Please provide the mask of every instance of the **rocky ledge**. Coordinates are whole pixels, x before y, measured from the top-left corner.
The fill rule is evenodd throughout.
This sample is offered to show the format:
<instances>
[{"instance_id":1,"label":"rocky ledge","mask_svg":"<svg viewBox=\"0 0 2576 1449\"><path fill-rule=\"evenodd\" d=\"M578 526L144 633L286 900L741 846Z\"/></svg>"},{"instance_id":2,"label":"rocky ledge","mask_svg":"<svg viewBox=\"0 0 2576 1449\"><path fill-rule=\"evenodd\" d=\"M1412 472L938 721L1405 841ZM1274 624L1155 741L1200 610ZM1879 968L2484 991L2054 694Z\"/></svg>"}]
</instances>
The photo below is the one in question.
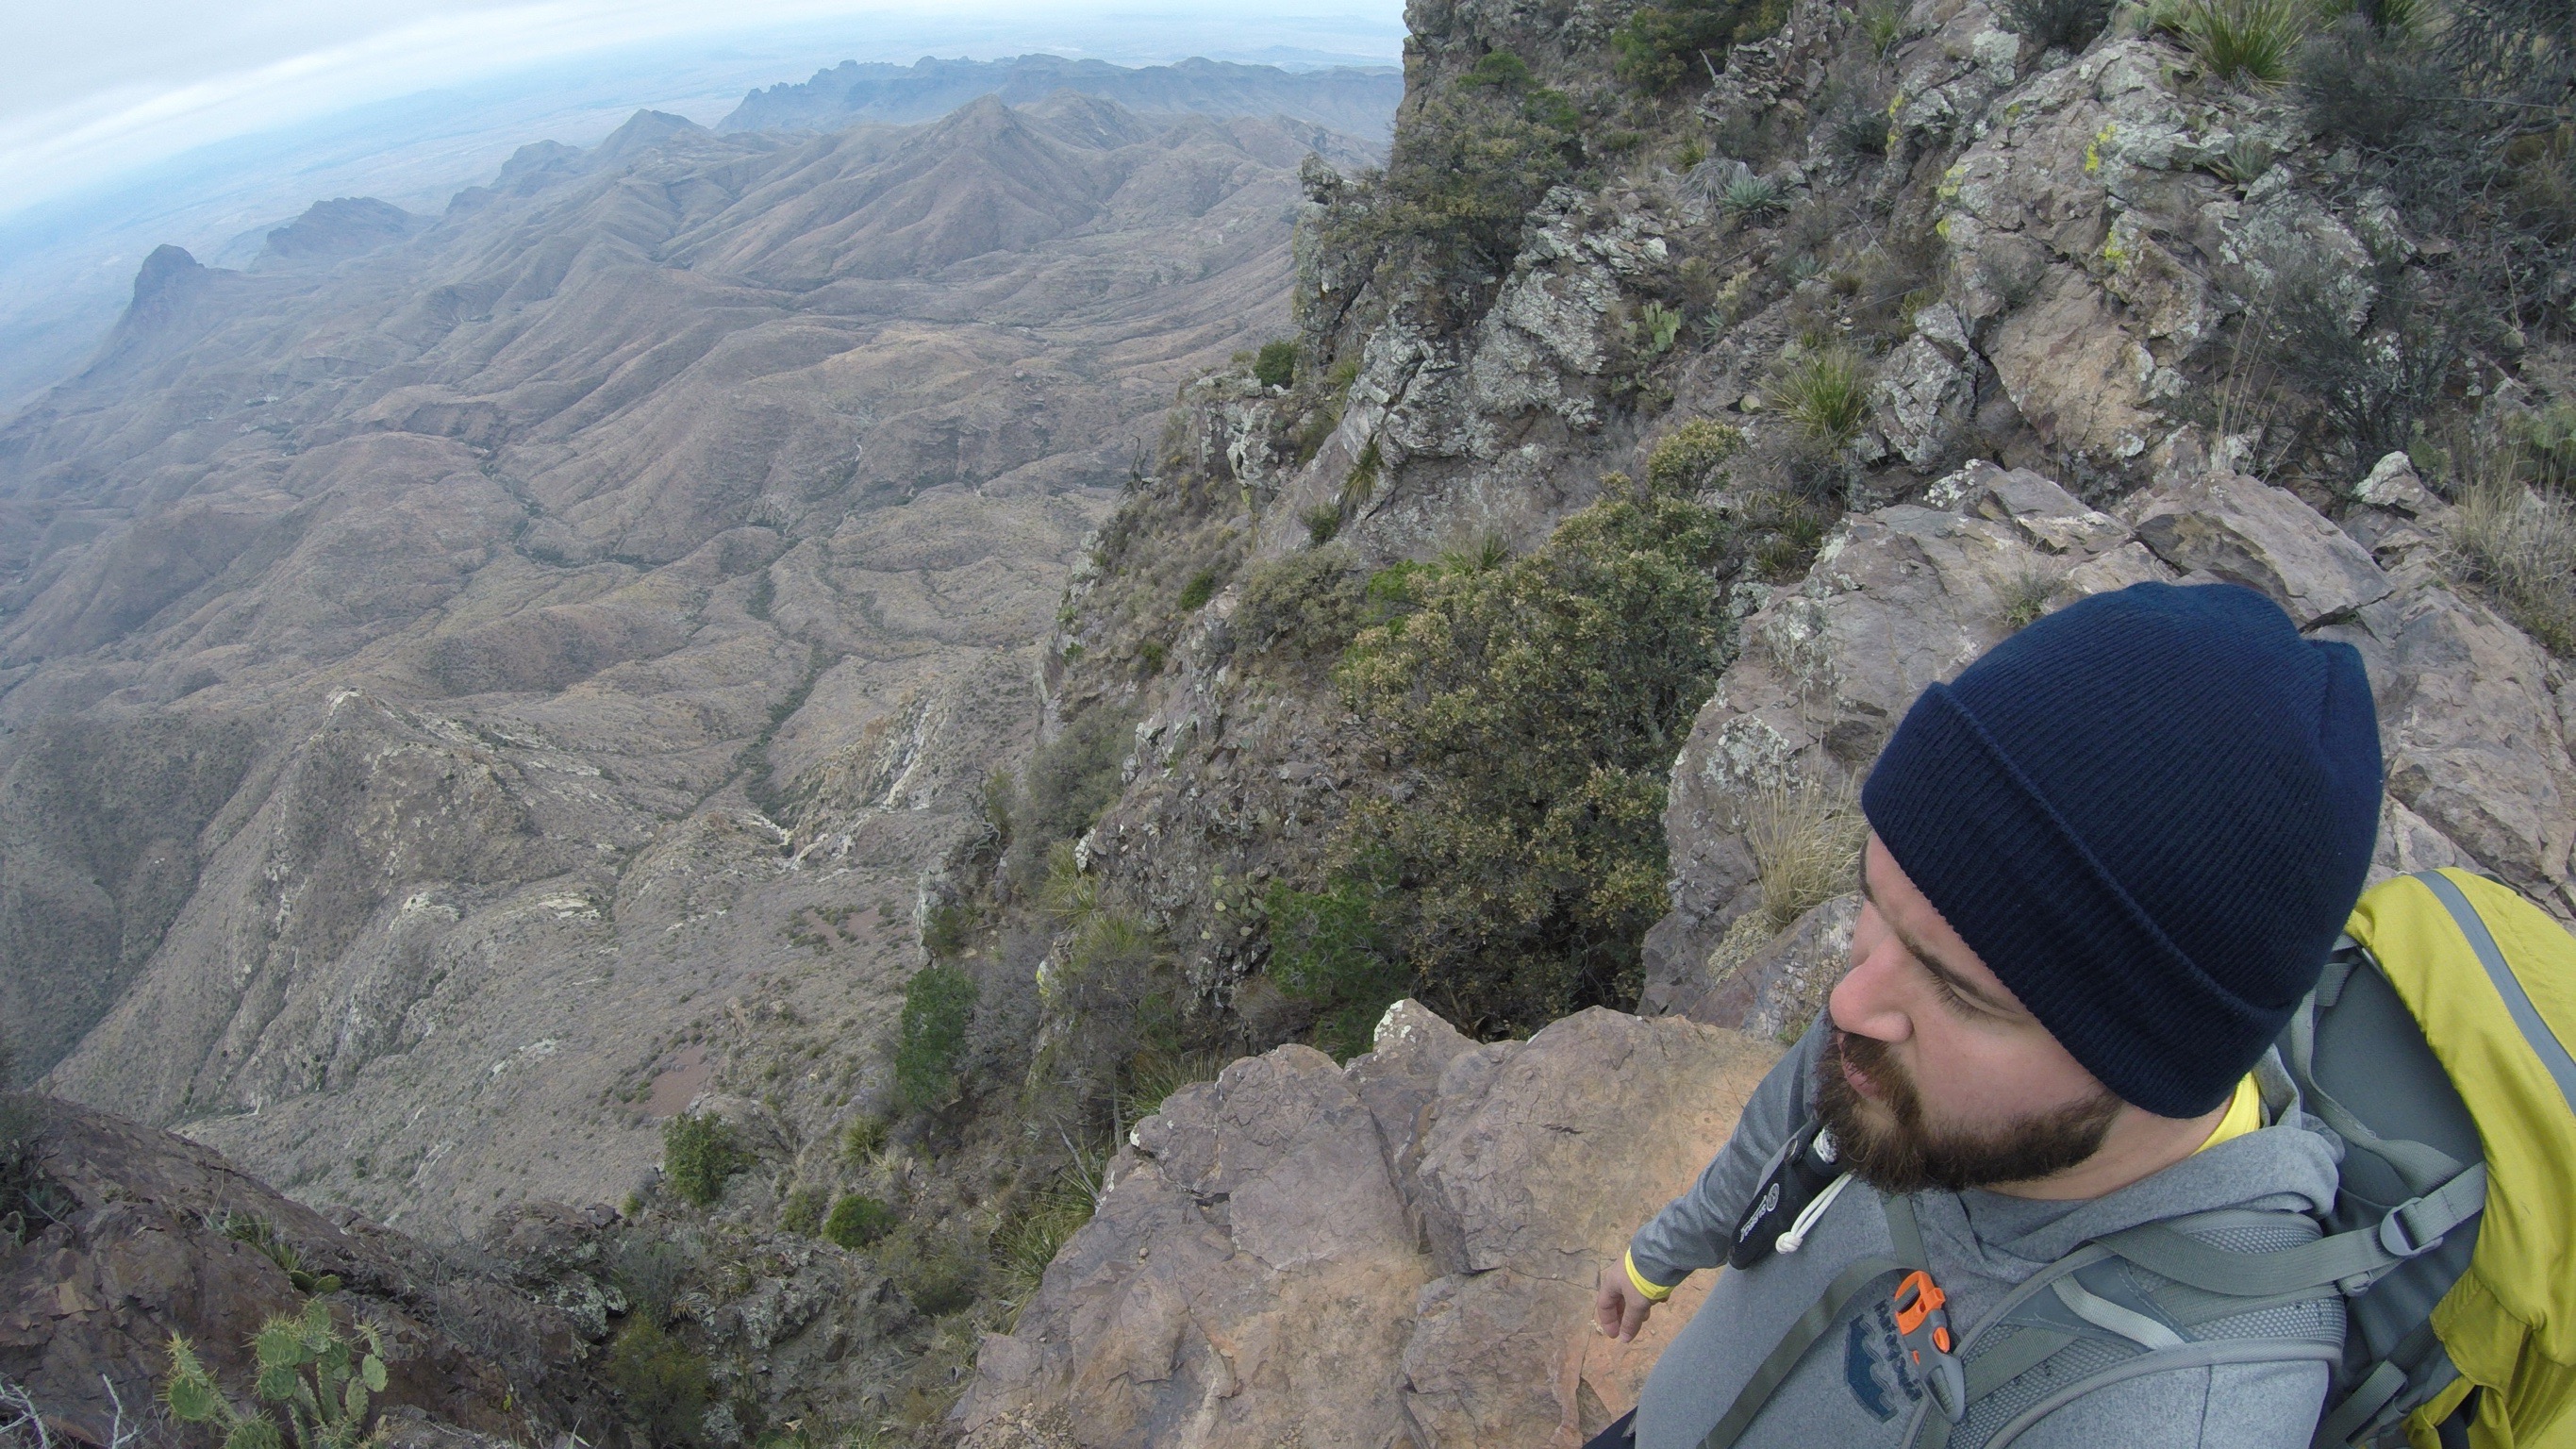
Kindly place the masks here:
<instances>
[{"instance_id":1,"label":"rocky ledge","mask_svg":"<svg viewBox=\"0 0 2576 1449\"><path fill-rule=\"evenodd\" d=\"M1636 1343L1620 1346L1591 1332L1588 1308L1598 1272L1615 1270L1636 1221L1682 1189L1721 1142L1779 1048L1731 1030L1594 1009L1554 1023L1528 1040L1477 1045L1417 1002L1394 1005L1377 1027L1374 1050L1343 1067L1299 1044L1233 1063L1215 1082L1184 1088L1130 1133L1095 1215L1055 1260L1012 1334L984 1339L975 1382L958 1410L970 1446L1577 1444L1626 1408L1669 1334L1697 1302L1689 1286Z\"/></svg>"}]
</instances>

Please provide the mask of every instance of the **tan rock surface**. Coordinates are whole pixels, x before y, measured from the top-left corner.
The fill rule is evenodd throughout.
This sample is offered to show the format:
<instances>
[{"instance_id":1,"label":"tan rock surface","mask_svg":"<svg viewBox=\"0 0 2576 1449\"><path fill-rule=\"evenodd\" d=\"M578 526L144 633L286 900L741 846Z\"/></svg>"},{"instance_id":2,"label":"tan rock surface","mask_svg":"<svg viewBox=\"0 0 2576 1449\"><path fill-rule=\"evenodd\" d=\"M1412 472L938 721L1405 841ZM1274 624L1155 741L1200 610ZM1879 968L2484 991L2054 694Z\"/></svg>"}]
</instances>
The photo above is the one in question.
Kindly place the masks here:
<instances>
[{"instance_id":1,"label":"tan rock surface","mask_svg":"<svg viewBox=\"0 0 2576 1449\"><path fill-rule=\"evenodd\" d=\"M1713 1157L1778 1048L1733 1032L1594 1009L1551 1025L1527 1041L1473 1046L1416 1003L1391 1008L1373 1052L1342 1068L1303 1046L1236 1063L1213 1084L1182 1090L1136 1129L1097 1214L1058 1257L1013 1334L987 1338L961 1415L971 1445L1048 1443L1046 1424L1086 1445L1578 1443L1632 1403L1646 1370L1705 1290L1694 1283L1631 1346L1600 1339L1589 1322L1597 1273L1616 1268L1628 1234Z\"/></svg>"}]
</instances>

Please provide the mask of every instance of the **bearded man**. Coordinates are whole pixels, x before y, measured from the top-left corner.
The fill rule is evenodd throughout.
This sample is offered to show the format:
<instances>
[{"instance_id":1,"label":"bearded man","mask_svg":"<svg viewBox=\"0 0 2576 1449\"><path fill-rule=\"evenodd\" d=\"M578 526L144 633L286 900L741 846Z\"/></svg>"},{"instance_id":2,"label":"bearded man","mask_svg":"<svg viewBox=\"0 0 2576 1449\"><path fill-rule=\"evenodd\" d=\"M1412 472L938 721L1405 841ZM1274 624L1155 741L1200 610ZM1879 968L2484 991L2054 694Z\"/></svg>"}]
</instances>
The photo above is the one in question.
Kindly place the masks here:
<instances>
[{"instance_id":1,"label":"bearded man","mask_svg":"<svg viewBox=\"0 0 2576 1449\"><path fill-rule=\"evenodd\" d=\"M1733 1262L1654 1367L1632 1422L1641 1449L1923 1444L2059 1449L2304 1449L2316 1428L2343 1319L2335 1297L2266 1308L2264 1350L2168 1355L2154 1371L2106 1377L2039 1365L1974 1405L1962 1404L1960 1363L2015 1288L2082 1245L2151 1222L2226 1243L2227 1226L2323 1213L2336 1194L2338 1146L2300 1103L2271 1046L2327 959L2366 878L2381 803L2381 760L2369 683L2350 646L2307 639L2262 595L2234 586L2143 585L2081 601L2030 626L1916 701L1863 784L1865 905L1830 1005L1751 1098L1730 1141L1687 1192L1640 1229L1597 1297L1599 1328L1627 1340L1688 1273ZM2152 1343L2127 1265L2114 1263L2062 1297L2066 1312ZM1866 1277L1874 1260L1922 1270L1834 1303L1838 1280Z\"/></svg>"}]
</instances>

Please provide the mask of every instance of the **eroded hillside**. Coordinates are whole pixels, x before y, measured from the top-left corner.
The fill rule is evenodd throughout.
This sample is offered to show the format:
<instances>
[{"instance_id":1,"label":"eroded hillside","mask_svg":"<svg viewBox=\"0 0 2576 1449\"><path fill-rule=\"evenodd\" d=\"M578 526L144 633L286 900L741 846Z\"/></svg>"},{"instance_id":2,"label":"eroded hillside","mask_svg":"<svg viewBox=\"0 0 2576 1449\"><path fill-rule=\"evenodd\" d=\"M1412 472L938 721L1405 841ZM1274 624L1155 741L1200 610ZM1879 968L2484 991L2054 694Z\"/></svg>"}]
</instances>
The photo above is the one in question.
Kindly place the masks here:
<instances>
[{"instance_id":1,"label":"eroded hillside","mask_svg":"<svg viewBox=\"0 0 2576 1449\"><path fill-rule=\"evenodd\" d=\"M250 272L210 271L174 248L155 255L103 356L0 434L5 856L0 856L0 1013L21 1059L64 1095L188 1130L283 1187L453 1238L522 1198L615 1202L651 1177L661 1120L708 1087L770 1093L797 1132L825 1137L862 1091L915 944L919 873L982 828L982 786L1030 730L1035 651L1073 552L1157 429L1172 388L1283 323L1295 166L1332 136L1289 124L1194 117L1167 124L1071 95L1025 111L984 100L938 123L788 141L643 115L591 153L540 144L433 220L332 203L278 234Z\"/></svg>"}]
</instances>

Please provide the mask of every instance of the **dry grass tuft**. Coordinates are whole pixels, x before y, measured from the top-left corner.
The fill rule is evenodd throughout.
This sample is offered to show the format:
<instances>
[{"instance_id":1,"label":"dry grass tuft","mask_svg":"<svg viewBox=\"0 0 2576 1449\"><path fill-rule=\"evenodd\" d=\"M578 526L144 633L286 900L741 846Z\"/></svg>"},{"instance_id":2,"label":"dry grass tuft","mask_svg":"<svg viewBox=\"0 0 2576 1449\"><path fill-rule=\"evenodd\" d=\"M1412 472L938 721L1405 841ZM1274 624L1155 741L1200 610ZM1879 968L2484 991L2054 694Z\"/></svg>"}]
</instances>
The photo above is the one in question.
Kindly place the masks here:
<instances>
[{"instance_id":1,"label":"dry grass tuft","mask_svg":"<svg viewBox=\"0 0 2576 1449\"><path fill-rule=\"evenodd\" d=\"M2026 565L2006 580L1999 592L2002 622L2009 632L2017 632L2035 622L2046 612L2047 603L2059 587L2061 575L2043 564L2032 563Z\"/></svg>"},{"instance_id":2,"label":"dry grass tuft","mask_svg":"<svg viewBox=\"0 0 2576 1449\"><path fill-rule=\"evenodd\" d=\"M1780 780L1763 790L1748 810L1743 834L1756 863L1760 904L1733 922L1708 962L1710 980L1723 980L1812 908L1854 887L1867 830L1852 785Z\"/></svg>"},{"instance_id":3,"label":"dry grass tuft","mask_svg":"<svg viewBox=\"0 0 2576 1449\"><path fill-rule=\"evenodd\" d=\"M1852 786L1804 779L1778 782L1765 790L1748 813L1745 840L1755 859L1763 903L1757 912L1775 933L1789 926L1810 909L1852 888L1860 863L1866 831Z\"/></svg>"},{"instance_id":4,"label":"dry grass tuft","mask_svg":"<svg viewBox=\"0 0 2576 1449\"><path fill-rule=\"evenodd\" d=\"M2466 484L2444 526L2448 560L2453 576L2482 585L2513 621L2553 653L2563 657L2576 656L2576 504L2561 496L2539 494L2516 481L2512 468L2502 468Z\"/></svg>"}]
</instances>

